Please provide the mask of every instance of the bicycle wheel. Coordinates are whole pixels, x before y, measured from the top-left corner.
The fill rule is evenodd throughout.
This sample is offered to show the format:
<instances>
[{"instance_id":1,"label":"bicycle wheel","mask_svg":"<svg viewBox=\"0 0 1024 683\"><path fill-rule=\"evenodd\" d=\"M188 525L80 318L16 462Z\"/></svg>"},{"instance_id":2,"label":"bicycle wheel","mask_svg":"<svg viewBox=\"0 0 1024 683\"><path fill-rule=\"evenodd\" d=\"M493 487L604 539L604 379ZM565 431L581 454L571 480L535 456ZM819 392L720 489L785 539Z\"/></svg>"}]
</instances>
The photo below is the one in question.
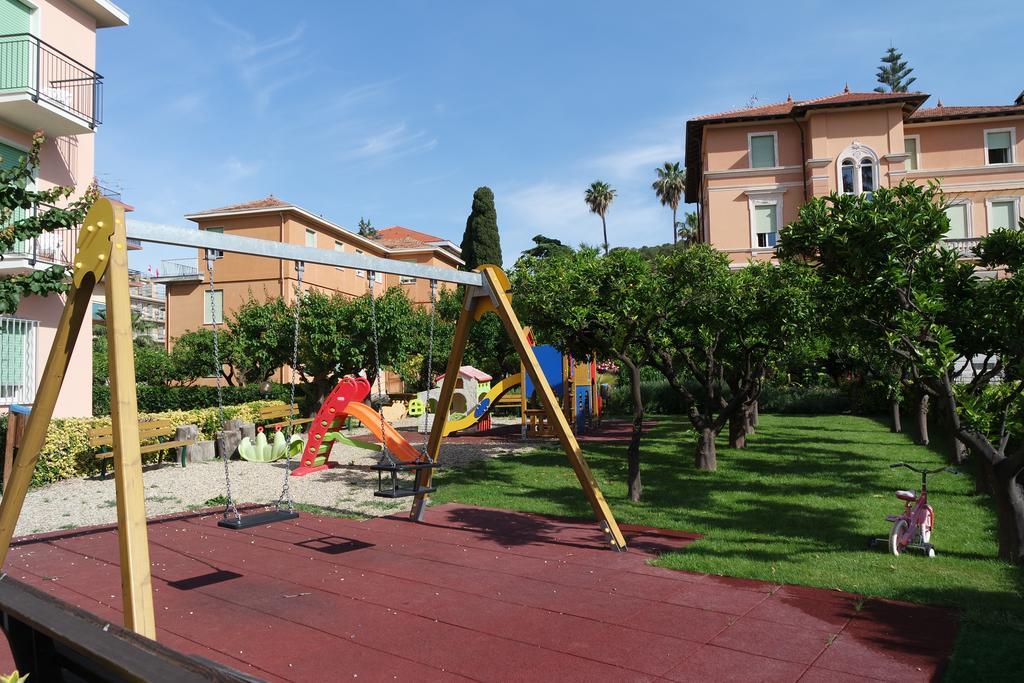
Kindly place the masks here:
<instances>
[{"instance_id":1,"label":"bicycle wheel","mask_svg":"<svg viewBox=\"0 0 1024 683\"><path fill-rule=\"evenodd\" d=\"M906 531L908 524L907 519L898 519L893 526L889 538L889 548L891 553L895 556L899 556L906 544L901 541L902 537Z\"/></svg>"},{"instance_id":2,"label":"bicycle wheel","mask_svg":"<svg viewBox=\"0 0 1024 683\"><path fill-rule=\"evenodd\" d=\"M919 528L920 537L923 544L929 543L934 523L934 514L931 507L927 506L925 509L925 521Z\"/></svg>"}]
</instances>

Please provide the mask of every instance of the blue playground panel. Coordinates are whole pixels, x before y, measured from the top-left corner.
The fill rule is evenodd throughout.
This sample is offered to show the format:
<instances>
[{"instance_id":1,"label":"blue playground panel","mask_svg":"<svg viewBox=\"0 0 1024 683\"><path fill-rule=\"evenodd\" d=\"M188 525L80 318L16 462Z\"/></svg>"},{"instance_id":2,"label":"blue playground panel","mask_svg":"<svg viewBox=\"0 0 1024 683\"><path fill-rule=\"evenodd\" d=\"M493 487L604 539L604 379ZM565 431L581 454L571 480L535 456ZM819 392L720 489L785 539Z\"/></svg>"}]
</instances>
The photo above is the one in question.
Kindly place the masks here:
<instances>
[{"instance_id":1,"label":"blue playground panel","mask_svg":"<svg viewBox=\"0 0 1024 683\"><path fill-rule=\"evenodd\" d=\"M562 354L551 345L540 345L532 347L541 368L556 397L561 398L564 387L564 381L562 375ZM532 398L535 388L532 380L527 373L524 384L524 391L527 398Z\"/></svg>"},{"instance_id":2,"label":"blue playground panel","mask_svg":"<svg viewBox=\"0 0 1024 683\"><path fill-rule=\"evenodd\" d=\"M590 386L578 386L576 389L576 396L577 410L575 424L576 422L576 430L579 434L584 433L589 420L590 414L589 402L590 396Z\"/></svg>"}]
</instances>

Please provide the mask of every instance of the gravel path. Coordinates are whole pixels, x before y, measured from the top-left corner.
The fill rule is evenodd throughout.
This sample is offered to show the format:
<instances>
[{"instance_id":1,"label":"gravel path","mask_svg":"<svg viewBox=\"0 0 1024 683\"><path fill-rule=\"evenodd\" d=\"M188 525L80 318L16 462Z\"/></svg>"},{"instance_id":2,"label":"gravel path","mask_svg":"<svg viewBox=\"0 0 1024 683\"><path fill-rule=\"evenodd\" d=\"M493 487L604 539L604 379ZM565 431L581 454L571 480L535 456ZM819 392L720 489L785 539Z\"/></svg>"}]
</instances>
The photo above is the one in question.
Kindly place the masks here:
<instances>
[{"instance_id":1,"label":"gravel path","mask_svg":"<svg viewBox=\"0 0 1024 683\"><path fill-rule=\"evenodd\" d=\"M15 532L16 536L116 522L116 502L113 476L104 480L93 478L67 480L30 490ZM294 502L331 508L342 514L379 516L409 508L409 499L390 500L373 496L377 483L377 473L352 469L336 468L290 479L290 491ZM169 463L150 468L143 473L147 516L156 516L206 507L211 499L224 495L223 462L218 460L207 463L191 464L184 468ZM236 460L229 462L233 494L237 502L271 503L280 495L284 481L285 461L274 463L253 463ZM534 445L513 443L488 444L486 443L443 443L440 463L445 466L458 467L480 459L525 453L533 449ZM374 451L336 444L331 459L344 464L369 465L376 463L379 457ZM414 425L413 419L396 422L397 427ZM352 435L367 434L366 430L354 429Z\"/></svg>"}]
</instances>

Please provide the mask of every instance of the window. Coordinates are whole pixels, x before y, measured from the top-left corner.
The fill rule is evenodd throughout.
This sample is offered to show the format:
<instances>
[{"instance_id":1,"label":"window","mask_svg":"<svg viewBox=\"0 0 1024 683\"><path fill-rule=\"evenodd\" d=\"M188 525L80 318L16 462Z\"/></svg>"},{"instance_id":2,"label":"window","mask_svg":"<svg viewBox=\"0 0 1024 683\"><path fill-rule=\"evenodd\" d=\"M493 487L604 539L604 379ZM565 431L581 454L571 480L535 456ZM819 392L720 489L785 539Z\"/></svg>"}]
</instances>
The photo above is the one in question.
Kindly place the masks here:
<instances>
[{"instance_id":1,"label":"window","mask_svg":"<svg viewBox=\"0 0 1024 683\"><path fill-rule=\"evenodd\" d=\"M412 285L417 282L417 278L408 276L400 276L399 281L400 285Z\"/></svg>"},{"instance_id":2,"label":"window","mask_svg":"<svg viewBox=\"0 0 1024 683\"><path fill-rule=\"evenodd\" d=\"M311 229L305 229L305 246L315 248L316 246L316 232Z\"/></svg>"},{"instance_id":3,"label":"window","mask_svg":"<svg viewBox=\"0 0 1024 683\"><path fill-rule=\"evenodd\" d=\"M873 150L855 141L838 156L837 174L842 194L869 194L878 188L878 159Z\"/></svg>"},{"instance_id":4,"label":"window","mask_svg":"<svg viewBox=\"0 0 1024 683\"><path fill-rule=\"evenodd\" d=\"M336 240L334 243L334 252L344 252L344 244L341 242ZM337 271L343 270L342 266L336 266Z\"/></svg>"},{"instance_id":5,"label":"window","mask_svg":"<svg viewBox=\"0 0 1024 683\"><path fill-rule=\"evenodd\" d=\"M4 316L0 316L0 405L9 405L15 403L29 403L35 400L35 373L36 337L38 326L37 321Z\"/></svg>"},{"instance_id":6,"label":"window","mask_svg":"<svg viewBox=\"0 0 1024 683\"><path fill-rule=\"evenodd\" d=\"M748 135L750 162L750 168L769 168L777 166L777 135L774 133L752 133Z\"/></svg>"},{"instance_id":7,"label":"window","mask_svg":"<svg viewBox=\"0 0 1024 683\"><path fill-rule=\"evenodd\" d=\"M1003 129L999 130L985 130L985 137L986 159L986 164L1006 164L1014 162L1013 147L1015 135L1015 129Z\"/></svg>"},{"instance_id":8,"label":"window","mask_svg":"<svg viewBox=\"0 0 1024 683\"><path fill-rule=\"evenodd\" d=\"M366 277L366 272L363 270L357 269L356 272L357 277ZM356 249L356 253L361 255L365 253L360 249Z\"/></svg>"},{"instance_id":9,"label":"window","mask_svg":"<svg viewBox=\"0 0 1024 683\"><path fill-rule=\"evenodd\" d=\"M223 290L215 290L212 292L209 290L204 290L204 324L219 324L223 323Z\"/></svg>"},{"instance_id":10,"label":"window","mask_svg":"<svg viewBox=\"0 0 1024 683\"><path fill-rule=\"evenodd\" d=\"M988 202L989 211L988 220L988 228L990 233L995 230L1002 228L1016 228L1018 221L1017 198L1005 198L1003 199L993 199Z\"/></svg>"},{"instance_id":11,"label":"window","mask_svg":"<svg viewBox=\"0 0 1024 683\"><path fill-rule=\"evenodd\" d=\"M965 239L969 237L969 207L967 202L948 205L945 209L946 216L949 218L950 226L949 230L946 235L946 239Z\"/></svg>"},{"instance_id":12,"label":"window","mask_svg":"<svg viewBox=\"0 0 1024 683\"><path fill-rule=\"evenodd\" d=\"M919 136L915 136L905 137L905 151L908 156L905 162L905 171L916 171L919 167Z\"/></svg>"},{"instance_id":13,"label":"window","mask_svg":"<svg viewBox=\"0 0 1024 683\"><path fill-rule=\"evenodd\" d=\"M224 252L220 250L208 249L206 252L205 258L212 259L218 259L223 258ZM205 229L207 232L220 234L224 233L224 227L211 227Z\"/></svg>"},{"instance_id":14,"label":"window","mask_svg":"<svg viewBox=\"0 0 1024 683\"><path fill-rule=\"evenodd\" d=\"M775 248L777 239L778 217L778 203L754 203L754 228L757 248Z\"/></svg>"}]
</instances>

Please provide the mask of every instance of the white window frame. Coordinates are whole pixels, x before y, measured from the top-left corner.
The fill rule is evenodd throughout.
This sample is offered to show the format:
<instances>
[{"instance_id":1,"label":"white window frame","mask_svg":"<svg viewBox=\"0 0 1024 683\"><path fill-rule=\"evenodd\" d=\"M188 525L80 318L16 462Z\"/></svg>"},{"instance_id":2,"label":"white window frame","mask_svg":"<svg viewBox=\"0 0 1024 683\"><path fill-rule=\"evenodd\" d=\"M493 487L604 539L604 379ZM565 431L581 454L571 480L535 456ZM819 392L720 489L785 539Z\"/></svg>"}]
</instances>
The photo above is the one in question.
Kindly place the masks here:
<instances>
[{"instance_id":1,"label":"white window frame","mask_svg":"<svg viewBox=\"0 0 1024 683\"><path fill-rule=\"evenodd\" d=\"M966 207L966 230L967 234L965 238L969 239L974 237L973 220L973 202L968 199L959 199L948 202L945 208L955 206L962 206ZM959 238L954 238L944 237L944 239L961 239Z\"/></svg>"},{"instance_id":2,"label":"white window frame","mask_svg":"<svg viewBox=\"0 0 1024 683\"><path fill-rule=\"evenodd\" d=\"M411 285L416 284L417 278L415 277L403 275L399 277L399 285Z\"/></svg>"},{"instance_id":3,"label":"white window frame","mask_svg":"<svg viewBox=\"0 0 1024 683\"><path fill-rule=\"evenodd\" d=\"M750 231L750 243L752 252L769 251L773 251L776 247L759 247L757 243L757 231L755 209L756 206L772 205L776 207L776 235L778 235L783 225L783 193L772 192L774 193L756 194L752 194L748 195L748 207Z\"/></svg>"},{"instance_id":4,"label":"white window frame","mask_svg":"<svg viewBox=\"0 0 1024 683\"><path fill-rule=\"evenodd\" d=\"M921 161L921 142L919 134L910 134L912 135L904 134L905 139L914 139L916 152L913 156L917 168L912 169L906 168L906 161L904 167L907 172L914 172L922 170ZM910 156L908 152L908 162ZM906 145L904 151L906 153Z\"/></svg>"},{"instance_id":5,"label":"white window frame","mask_svg":"<svg viewBox=\"0 0 1024 683\"><path fill-rule=\"evenodd\" d=\"M366 270L356 269L356 276L362 278L366 278ZM361 255L365 253L363 250L357 248L355 253Z\"/></svg>"},{"instance_id":6,"label":"white window frame","mask_svg":"<svg viewBox=\"0 0 1024 683\"><path fill-rule=\"evenodd\" d=\"M203 320L205 325L224 324L224 289L213 289L212 294L215 298L219 292L221 301L220 310L220 320L214 321L212 319L210 302L206 300L206 296L211 295L211 289L203 289Z\"/></svg>"},{"instance_id":7,"label":"white window frame","mask_svg":"<svg viewBox=\"0 0 1024 683\"><path fill-rule=\"evenodd\" d=\"M864 194L861 169L862 161L866 158L870 159L873 167L874 190L881 188L880 179L879 160L877 154L869 147L857 141L855 141L836 158L835 167L838 193L858 195ZM842 163L848 159L853 161L854 167L854 189L853 193L847 193L843 190L842 173Z\"/></svg>"},{"instance_id":8,"label":"white window frame","mask_svg":"<svg viewBox=\"0 0 1024 683\"><path fill-rule=\"evenodd\" d=\"M778 145L778 133L775 131L764 131L760 132L748 132L747 136L748 144L747 148L748 154L748 166L752 169L774 169L779 167L780 163ZM773 140L774 165L767 167L757 167L753 166L752 142L752 137L761 137L763 136L771 136Z\"/></svg>"},{"instance_id":9,"label":"white window frame","mask_svg":"<svg viewBox=\"0 0 1024 683\"><path fill-rule=\"evenodd\" d=\"M338 240L334 240L334 252L344 253L344 243ZM336 270L341 271L345 269L340 266L335 266Z\"/></svg>"},{"instance_id":10,"label":"white window frame","mask_svg":"<svg viewBox=\"0 0 1024 683\"><path fill-rule=\"evenodd\" d=\"M312 248L316 248L317 244L317 235L316 231L312 229L306 228L305 231L304 246Z\"/></svg>"},{"instance_id":11,"label":"white window frame","mask_svg":"<svg viewBox=\"0 0 1024 683\"><path fill-rule=\"evenodd\" d=\"M984 153L984 165L989 166L1001 166L1016 163L1016 149L1017 140L1015 127L1007 127L1003 128L985 129L983 133ZM1009 151L1009 160L1004 163L989 163L989 156L988 135L991 133L1000 133L1005 132L1009 133L1010 140Z\"/></svg>"},{"instance_id":12,"label":"white window frame","mask_svg":"<svg viewBox=\"0 0 1024 683\"><path fill-rule=\"evenodd\" d=\"M37 368L36 363L39 321L11 316L0 316L0 325L7 325L21 328L24 332L24 342L22 359L18 359L22 365L22 379L20 384L6 384L0 394L0 405L22 404L34 402L37 386ZM12 362L7 353L0 362Z\"/></svg>"},{"instance_id":13,"label":"white window frame","mask_svg":"<svg viewBox=\"0 0 1024 683\"><path fill-rule=\"evenodd\" d=\"M1005 203L1009 202L1013 204L1014 215L1011 221L1010 229L1017 229L1021 215L1021 198L1018 196L1002 196L1000 197L994 197L986 198L986 213L987 231L990 235L994 229L992 224L993 222L992 209L994 203Z\"/></svg>"}]
</instances>

